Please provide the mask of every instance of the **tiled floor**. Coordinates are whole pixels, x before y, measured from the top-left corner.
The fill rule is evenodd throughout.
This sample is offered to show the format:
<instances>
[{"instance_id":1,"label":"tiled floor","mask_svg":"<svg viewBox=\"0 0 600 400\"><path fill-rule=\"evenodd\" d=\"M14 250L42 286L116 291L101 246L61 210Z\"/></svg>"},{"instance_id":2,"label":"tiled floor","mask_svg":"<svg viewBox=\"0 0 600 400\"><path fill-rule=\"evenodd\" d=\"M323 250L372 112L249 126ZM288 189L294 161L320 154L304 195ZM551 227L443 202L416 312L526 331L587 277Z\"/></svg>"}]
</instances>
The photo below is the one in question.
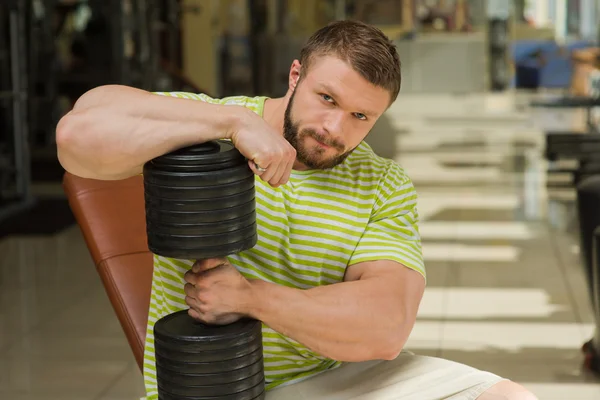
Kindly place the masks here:
<instances>
[{"instance_id":1,"label":"tiled floor","mask_svg":"<svg viewBox=\"0 0 600 400\"><path fill-rule=\"evenodd\" d=\"M539 127L570 123L571 113L538 115L532 125L532 111L516 112L517 97L505 96L402 96L367 139L380 154L397 159L413 179L420 196L419 209L423 220L421 228L428 274L428 287L408 348L419 353L444 357L498 373L526 385L543 399L600 399L600 381L581 371L580 345L592 335L593 319L578 257L577 239L574 234L572 194L569 189L549 193L545 188L545 164L541 159L542 136ZM141 376L93 266L77 226L50 237L12 237L0 241L0 399L113 400L138 399L143 393ZM53 194L52 187L43 186L38 193Z\"/></svg>"}]
</instances>

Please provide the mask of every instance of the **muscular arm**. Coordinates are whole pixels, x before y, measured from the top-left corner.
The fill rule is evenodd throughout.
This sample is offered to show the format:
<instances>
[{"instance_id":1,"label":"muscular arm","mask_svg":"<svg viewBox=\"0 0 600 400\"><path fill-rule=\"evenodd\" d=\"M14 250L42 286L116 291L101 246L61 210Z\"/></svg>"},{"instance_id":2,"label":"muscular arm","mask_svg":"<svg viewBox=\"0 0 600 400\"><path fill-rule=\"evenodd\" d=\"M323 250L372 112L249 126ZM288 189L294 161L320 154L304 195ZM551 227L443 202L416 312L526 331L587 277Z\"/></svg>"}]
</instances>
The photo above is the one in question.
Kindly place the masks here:
<instances>
[{"instance_id":1,"label":"muscular arm","mask_svg":"<svg viewBox=\"0 0 600 400\"><path fill-rule=\"evenodd\" d=\"M258 280L251 281L254 300L248 306L247 314L262 321L273 329L303 344L317 353L335 360L353 362L374 359L394 359L404 346L414 325L419 305L424 291L425 281L422 275L393 261L373 261L356 264L348 268L344 282L305 290L295 289Z\"/></svg>"},{"instance_id":2,"label":"muscular arm","mask_svg":"<svg viewBox=\"0 0 600 400\"><path fill-rule=\"evenodd\" d=\"M79 99L72 110L60 120L56 132L58 157L64 169L72 173L84 177L98 179L121 179L141 173L143 164L151 159L181 147L216 139L229 137L232 126L241 114L245 112L243 108L212 104L206 102L158 95L138 89L119 85L107 85L90 90Z\"/></svg>"}]
</instances>

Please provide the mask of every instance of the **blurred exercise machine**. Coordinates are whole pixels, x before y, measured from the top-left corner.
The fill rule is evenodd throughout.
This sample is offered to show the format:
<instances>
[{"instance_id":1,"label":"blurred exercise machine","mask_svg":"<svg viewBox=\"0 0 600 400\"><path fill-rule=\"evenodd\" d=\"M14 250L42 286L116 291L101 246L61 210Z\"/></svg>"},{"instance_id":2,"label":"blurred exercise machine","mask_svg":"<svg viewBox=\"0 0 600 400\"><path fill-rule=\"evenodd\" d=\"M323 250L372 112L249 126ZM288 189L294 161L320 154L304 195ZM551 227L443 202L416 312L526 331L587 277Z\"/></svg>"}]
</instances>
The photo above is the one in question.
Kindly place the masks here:
<instances>
[{"instance_id":1,"label":"blurred exercise machine","mask_svg":"<svg viewBox=\"0 0 600 400\"><path fill-rule=\"evenodd\" d=\"M41 181L60 182L64 173L56 158L55 128L60 118L71 109L77 98L91 88L105 84L123 84L154 91L202 91L182 73L181 34L181 15L185 12L202 12L201 7L184 7L181 0L7 0L0 3L0 132L0 221L36 204L31 189L32 182Z\"/></svg>"},{"instance_id":2,"label":"blurred exercise machine","mask_svg":"<svg viewBox=\"0 0 600 400\"><path fill-rule=\"evenodd\" d=\"M574 96L564 97L548 101L532 101L532 107L567 108L582 108L586 110L586 132L546 132L546 141L545 158L552 163L561 159L572 160L576 162L574 167L567 169L550 168L547 173L564 172L572 173L573 178L571 183L576 191L577 222L579 227L579 240L581 251L581 259L585 278L588 284L588 289L596 326L594 337L582 345L582 350L584 354L584 367L590 371L600 375L600 133L592 117L592 109L600 106L600 96Z\"/></svg>"}]
</instances>

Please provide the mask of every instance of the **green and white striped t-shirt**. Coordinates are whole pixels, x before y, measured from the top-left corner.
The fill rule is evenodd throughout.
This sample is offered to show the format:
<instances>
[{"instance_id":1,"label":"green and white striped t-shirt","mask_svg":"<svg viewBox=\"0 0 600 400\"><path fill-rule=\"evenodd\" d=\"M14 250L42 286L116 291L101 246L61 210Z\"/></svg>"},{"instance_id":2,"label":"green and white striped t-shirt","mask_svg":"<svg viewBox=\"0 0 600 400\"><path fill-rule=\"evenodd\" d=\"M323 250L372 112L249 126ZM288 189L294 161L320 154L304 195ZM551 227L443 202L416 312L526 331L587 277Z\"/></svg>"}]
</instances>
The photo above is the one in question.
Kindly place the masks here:
<instances>
[{"instance_id":1,"label":"green and white striped t-shirt","mask_svg":"<svg viewBox=\"0 0 600 400\"><path fill-rule=\"evenodd\" d=\"M301 289L341 282L347 267L360 262L384 259L396 261L425 275L418 224L417 195L412 183L396 162L377 156L364 141L343 163L330 170L293 171L287 184L273 188L256 176L256 198L258 241L254 248L229 257L229 261L245 276ZM195 260L178 260L155 255L150 308L145 349L144 376L148 400L157 399L156 373L153 340L153 324L165 315L188 308L184 300L184 273L189 270ZM293 383L325 370L337 367L340 363L317 354L296 341L278 333L263 324L264 361L267 390L283 384ZM265 97L233 97L214 99L203 94L173 92L161 94L215 103L242 105L262 116Z\"/></svg>"}]
</instances>

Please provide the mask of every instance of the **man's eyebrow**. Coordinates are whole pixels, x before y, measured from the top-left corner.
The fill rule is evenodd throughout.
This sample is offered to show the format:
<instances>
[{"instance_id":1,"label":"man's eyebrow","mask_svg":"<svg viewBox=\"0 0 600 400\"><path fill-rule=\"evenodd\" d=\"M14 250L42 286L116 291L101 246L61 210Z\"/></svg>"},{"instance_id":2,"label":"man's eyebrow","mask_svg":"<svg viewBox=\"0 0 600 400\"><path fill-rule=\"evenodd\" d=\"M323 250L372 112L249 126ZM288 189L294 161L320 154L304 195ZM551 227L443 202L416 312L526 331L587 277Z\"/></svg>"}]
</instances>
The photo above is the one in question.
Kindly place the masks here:
<instances>
[{"instance_id":1,"label":"man's eyebrow","mask_svg":"<svg viewBox=\"0 0 600 400\"><path fill-rule=\"evenodd\" d=\"M319 84L319 88L324 91L329 93L335 100L339 99L339 97L336 91L329 85L326 83L322 82L320 83ZM368 116L375 116L376 114L375 112L367 110L358 110L360 111L355 111Z\"/></svg>"}]
</instances>

